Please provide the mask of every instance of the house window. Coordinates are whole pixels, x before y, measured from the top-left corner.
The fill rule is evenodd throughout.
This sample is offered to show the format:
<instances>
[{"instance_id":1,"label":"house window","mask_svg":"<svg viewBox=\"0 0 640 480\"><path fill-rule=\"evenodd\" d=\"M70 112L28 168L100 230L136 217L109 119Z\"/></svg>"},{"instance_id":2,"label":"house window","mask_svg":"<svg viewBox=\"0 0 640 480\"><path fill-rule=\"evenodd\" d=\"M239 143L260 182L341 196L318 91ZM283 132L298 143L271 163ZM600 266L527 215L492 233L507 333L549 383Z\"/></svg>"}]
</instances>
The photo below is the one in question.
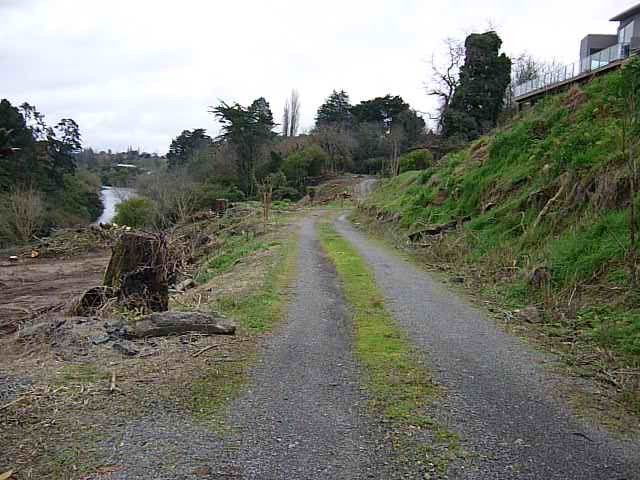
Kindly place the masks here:
<instances>
[{"instance_id":1,"label":"house window","mask_svg":"<svg viewBox=\"0 0 640 480\"><path fill-rule=\"evenodd\" d=\"M621 58L628 57L630 52L630 46L631 40L633 36L634 28L635 21L632 21L624 27L619 30L618 34L619 54Z\"/></svg>"},{"instance_id":2,"label":"house window","mask_svg":"<svg viewBox=\"0 0 640 480\"><path fill-rule=\"evenodd\" d=\"M635 21L632 21L624 27L619 30L618 37L618 42L621 44L630 44L633 34Z\"/></svg>"}]
</instances>

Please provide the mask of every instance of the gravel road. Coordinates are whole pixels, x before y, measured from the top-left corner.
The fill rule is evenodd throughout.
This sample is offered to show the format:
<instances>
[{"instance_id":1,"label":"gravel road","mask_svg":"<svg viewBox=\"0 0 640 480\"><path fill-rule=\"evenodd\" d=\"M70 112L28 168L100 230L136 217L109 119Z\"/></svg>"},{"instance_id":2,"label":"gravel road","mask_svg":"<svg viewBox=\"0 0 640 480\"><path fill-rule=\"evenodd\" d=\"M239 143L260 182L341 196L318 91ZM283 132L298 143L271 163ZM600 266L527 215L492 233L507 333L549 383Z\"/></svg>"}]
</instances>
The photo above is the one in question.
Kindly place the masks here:
<instances>
[{"instance_id":1,"label":"gravel road","mask_svg":"<svg viewBox=\"0 0 640 480\"><path fill-rule=\"evenodd\" d=\"M553 357L536 351L522 341L500 331L490 320L433 279L429 274L372 242L341 217L336 223L336 229L352 243L370 266L385 297L387 307L411 338L425 353L429 365L447 392L437 415L461 436L463 450L471 453L470 459L453 466L449 478L462 479L556 479L623 480L640 479L640 447L638 442L616 440L602 430L575 417L554 392L563 380L543 366L554 361Z\"/></svg>"},{"instance_id":2,"label":"gravel road","mask_svg":"<svg viewBox=\"0 0 640 480\"><path fill-rule=\"evenodd\" d=\"M245 478L258 479L344 479L377 478L370 458L376 450L369 434L370 426L361 412L366 400L358 387L358 371L351 352L352 326L340 293L335 272L321 253L312 219L305 219L301 226L297 269L298 275L289 307L287 323L269 339L258 364L252 372L250 386L232 407L228 425L237 425L237 433L225 442L235 452L227 458L225 468Z\"/></svg>"},{"instance_id":3,"label":"gravel road","mask_svg":"<svg viewBox=\"0 0 640 480\"><path fill-rule=\"evenodd\" d=\"M381 478L376 466L386 458L384 442L376 442L378 426L370 424L365 412L367 398L359 386L359 372L351 350L352 332L351 319L343 301L335 271L321 252L312 217L301 221L296 280L285 322L266 341L251 372L246 389L230 406L225 424L231 430L223 437L206 430L188 418L162 408L154 418L142 418L124 425L124 430L113 435L107 443L110 463L124 466L126 470L112 474L112 479L194 479L198 478L280 480Z\"/></svg>"}]
</instances>

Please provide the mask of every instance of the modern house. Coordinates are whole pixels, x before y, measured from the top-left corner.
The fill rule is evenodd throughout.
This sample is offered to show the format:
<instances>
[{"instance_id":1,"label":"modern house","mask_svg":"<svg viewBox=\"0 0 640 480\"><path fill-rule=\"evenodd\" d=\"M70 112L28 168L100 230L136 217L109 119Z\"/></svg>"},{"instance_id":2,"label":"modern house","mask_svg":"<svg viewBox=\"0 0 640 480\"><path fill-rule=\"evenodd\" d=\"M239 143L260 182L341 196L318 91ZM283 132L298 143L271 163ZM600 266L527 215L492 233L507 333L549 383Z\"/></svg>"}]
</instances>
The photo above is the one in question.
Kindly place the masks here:
<instances>
[{"instance_id":1,"label":"modern house","mask_svg":"<svg viewBox=\"0 0 640 480\"><path fill-rule=\"evenodd\" d=\"M609 19L613 22L619 22L617 34L589 34L581 41L579 62L555 70L521 85L517 85L514 90L516 102L520 103L532 101L538 96L574 83L585 81L597 74L618 67L632 54L640 52L640 3Z\"/></svg>"},{"instance_id":2,"label":"modern house","mask_svg":"<svg viewBox=\"0 0 640 480\"><path fill-rule=\"evenodd\" d=\"M639 4L615 16L610 21L615 22L619 22L618 30L616 35L604 35L598 34L592 35L588 35L581 41L580 56L580 70L581 72L594 70L614 61L629 57L632 51L636 51L640 49L640 4Z\"/></svg>"}]
</instances>

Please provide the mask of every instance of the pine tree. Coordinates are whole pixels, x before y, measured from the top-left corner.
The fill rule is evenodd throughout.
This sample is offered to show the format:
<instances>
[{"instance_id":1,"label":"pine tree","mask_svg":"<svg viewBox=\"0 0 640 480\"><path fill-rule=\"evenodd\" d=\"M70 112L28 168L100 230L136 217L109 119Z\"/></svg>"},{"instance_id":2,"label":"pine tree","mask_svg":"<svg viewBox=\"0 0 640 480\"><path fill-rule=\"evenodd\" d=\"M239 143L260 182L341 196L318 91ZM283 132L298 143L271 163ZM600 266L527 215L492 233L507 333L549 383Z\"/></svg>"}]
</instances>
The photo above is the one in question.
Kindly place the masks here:
<instances>
[{"instance_id":1,"label":"pine tree","mask_svg":"<svg viewBox=\"0 0 640 480\"><path fill-rule=\"evenodd\" d=\"M316 126L328 126L351 127L353 119L351 111L352 107L347 93L343 89L338 93L335 89L324 103L318 109L316 117Z\"/></svg>"}]
</instances>

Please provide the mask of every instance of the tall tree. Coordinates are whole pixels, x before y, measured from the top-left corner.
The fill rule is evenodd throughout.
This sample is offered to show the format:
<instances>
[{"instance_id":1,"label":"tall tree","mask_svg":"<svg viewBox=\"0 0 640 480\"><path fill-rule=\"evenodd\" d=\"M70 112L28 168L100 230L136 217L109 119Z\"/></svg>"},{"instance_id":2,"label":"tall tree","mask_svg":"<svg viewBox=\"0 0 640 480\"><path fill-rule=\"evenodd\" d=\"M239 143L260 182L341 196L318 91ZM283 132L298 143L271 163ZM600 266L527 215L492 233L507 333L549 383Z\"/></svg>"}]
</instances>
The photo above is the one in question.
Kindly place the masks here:
<instances>
[{"instance_id":1,"label":"tall tree","mask_svg":"<svg viewBox=\"0 0 640 480\"><path fill-rule=\"evenodd\" d=\"M237 103L232 105L222 102L216 107L211 110L222 126L222 133L217 140L232 145L237 153L240 188L245 194L253 195L255 191L256 175L256 168L261 147L272 139L274 126L272 114L267 101L263 98L259 98L246 108Z\"/></svg>"},{"instance_id":2,"label":"tall tree","mask_svg":"<svg viewBox=\"0 0 640 480\"><path fill-rule=\"evenodd\" d=\"M504 54L499 54L502 42L496 32L491 31L481 34L470 34L465 41L465 62L460 71L460 82L454 93L449 106L443 117L443 134L449 138L454 137L465 141L473 139L495 127L498 117L502 109L506 89L510 82L511 60Z\"/></svg>"},{"instance_id":3,"label":"tall tree","mask_svg":"<svg viewBox=\"0 0 640 480\"><path fill-rule=\"evenodd\" d=\"M16 186L34 188L48 192L59 190L63 183L64 175L73 173L76 167L75 156L81 149L81 136L77 123L71 119L63 119L52 127L46 125L43 115L34 107L24 102L19 108L14 107L5 99L0 102L0 169L0 190L6 191L15 188Z\"/></svg>"},{"instance_id":4,"label":"tall tree","mask_svg":"<svg viewBox=\"0 0 640 480\"><path fill-rule=\"evenodd\" d=\"M282 133L283 137L288 137L290 132L290 109L289 100L286 100L285 102L282 121Z\"/></svg>"},{"instance_id":5,"label":"tall tree","mask_svg":"<svg viewBox=\"0 0 640 480\"><path fill-rule=\"evenodd\" d=\"M298 131L299 125L300 105L299 94L297 90L293 89L290 97L285 102L282 127L283 135L285 137L295 137Z\"/></svg>"},{"instance_id":6,"label":"tall tree","mask_svg":"<svg viewBox=\"0 0 640 480\"><path fill-rule=\"evenodd\" d=\"M351 111L352 108L348 94L343 89L338 93L335 89L330 96L326 100L318 109L316 117L316 126L326 126L351 127L353 118Z\"/></svg>"},{"instance_id":7,"label":"tall tree","mask_svg":"<svg viewBox=\"0 0 640 480\"><path fill-rule=\"evenodd\" d=\"M392 96L388 94L383 97L379 97L369 100L365 100L354 106L351 111L355 120L360 123L380 123L385 129L390 129L398 118L401 113L409 110L409 105L399 96Z\"/></svg>"},{"instance_id":8,"label":"tall tree","mask_svg":"<svg viewBox=\"0 0 640 480\"><path fill-rule=\"evenodd\" d=\"M212 143L211 137L207 135L205 129L198 128L193 130L184 130L179 136L172 140L167 155L167 166L169 170L176 170L185 167L196 156L198 152L207 147Z\"/></svg>"},{"instance_id":9,"label":"tall tree","mask_svg":"<svg viewBox=\"0 0 640 480\"><path fill-rule=\"evenodd\" d=\"M294 89L291 93L290 102L289 100L290 108L289 133L289 137L296 137L299 128L300 118L300 100L298 91Z\"/></svg>"},{"instance_id":10,"label":"tall tree","mask_svg":"<svg viewBox=\"0 0 640 480\"><path fill-rule=\"evenodd\" d=\"M12 106L8 100L4 99L0 103L0 192L10 190L18 183L23 183L28 179L29 167L35 149L35 141L23 115L18 108Z\"/></svg>"}]
</instances>

